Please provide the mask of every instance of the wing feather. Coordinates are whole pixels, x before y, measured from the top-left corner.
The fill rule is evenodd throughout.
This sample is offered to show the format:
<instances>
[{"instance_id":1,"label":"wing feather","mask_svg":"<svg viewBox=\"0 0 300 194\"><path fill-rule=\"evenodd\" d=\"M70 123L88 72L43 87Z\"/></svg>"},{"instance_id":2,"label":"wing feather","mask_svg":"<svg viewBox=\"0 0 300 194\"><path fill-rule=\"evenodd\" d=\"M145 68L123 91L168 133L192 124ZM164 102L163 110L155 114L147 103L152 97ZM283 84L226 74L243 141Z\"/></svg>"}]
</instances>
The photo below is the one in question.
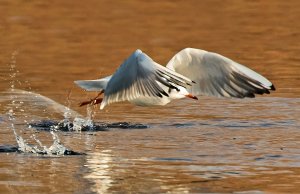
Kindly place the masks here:
<instances>
[{"instance_id":1,"label":"wing feather","mask_svg":"<svg viewBox=\"0 0 300 194\"><path fill-rule=\"evenodd\" d=\"M196 95L207 95L221 97L237 97L235 98L253 97L257 94L269 94L271 90L275 90L274 86L271 82L261 75L246 67L218 54L198 49L186 48L178 53L171 59L167 65L167 68L173 70L182 75L187 77L196 82L197 83L188 88L188 91Z\"/></svg>"},{"instance_id":2,"label":"wing feather","mask_svg":"<svg viewBox=\"0 0 300 194\"><path fill-rule=\"evenodd\" d=\"M113 75L107 84L104 98L99 109L103 109L107 105L111 103L135 99L142 96L159 97L168 96L168 93L161 88L159 84L162 84L168 87L172 88L176 88L176 85L187 87L193 83L190 79L160 65L155 62L148 56L141 51L137 49L129 58L125 60Z\"/></svg>"}]
</instances>

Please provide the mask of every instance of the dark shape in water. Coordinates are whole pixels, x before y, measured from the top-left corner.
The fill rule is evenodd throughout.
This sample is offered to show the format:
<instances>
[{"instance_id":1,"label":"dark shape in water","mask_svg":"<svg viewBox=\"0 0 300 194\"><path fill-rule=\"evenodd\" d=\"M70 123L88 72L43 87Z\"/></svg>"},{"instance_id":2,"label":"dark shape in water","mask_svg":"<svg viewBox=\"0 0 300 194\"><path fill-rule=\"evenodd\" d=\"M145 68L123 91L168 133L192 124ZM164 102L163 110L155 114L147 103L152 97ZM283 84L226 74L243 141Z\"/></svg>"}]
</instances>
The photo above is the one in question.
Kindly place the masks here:
<instances>
[{"instance_id":1,"label":"dark shape in water","mask_svg":"<svg viewBox=\"0 0 300 194\"><path fill-rule=\"evenodd\" d=\"M84 153L77 152L70 150L65 150L64 155L87 155Z\"/></svg>"},{"instance_id":2,"label":"dark shape in water","mask_svg":"<svg viewBox=\"0 0 300 194\"><path fill-rule=\"evenodd\" d=\"M124 122L108 123L96 122L98 123L93 123L93 125L91 126L82 126L81 131L106 131L110 129L116 128L127 129L143 129L148 128L148 126L143 124L137 123L133 124L128 122ZM56 130L65 131L71 131L73 127L73 123L72 122L66 123L59 122L51 120L42 120L37 122L28 124L31 125L29 126L36 128L34 129L41 130L50 131L52 126L57 126L56 129Z\"/></svg>"},{"instance_id":3,"label":"dark shape in water","mask_svg":"<svg viewBox=\"0 0 300 194\"><path fill-rule=\"evenodd\" d=\"M190 127L194 126L194 123L175 123L170 125L171 126L173 126L177 128L181 128Z\"/></svg>"},{"instance_id":4,"label":"dark shape in water","mask_svg":"<svg viewBox=\"0 0 300 194\"><path fill-rule=\"evenodd\" d=\"M65 150L63 154L62 155L87 155L84 153L82 153L71 150ZM44 152L39 152L36 154L44 155L48 155L48 153ZM52 153L51 155L61 155L61 154ZM23 152L17 151L21 153Z\"/></svg>"},{"instance_id":5,"label":"dark shape in water","mask_svg":"<svg viewBox=\"0 0 300 194\"><path fill-rule=\"evenodd\" d=\"M7 153L14 152L18 152L18 147L17 146L7 145L0 145L0 153Z\"/></svg>"},{"instance_id":6,"label":"dark shape in water","mask_svg":"<svg viewBox=\"0 0 300 194\"><path fill-rule=\"evenodd\" d=\"M20 151L18 146L8 145L0 145L0 153L14 153L12 152L19 153L24 153ZM85 153L82 153L71 150L65 150L64 154L62 155L85 155ZM42 152L38 152L40 153L34 153L36 154L45 155L48 153ZM53 155L55 155L54 153Z\"/></svg>"},{"instance_id":7,"label":"dark shape in water","mask_svg":"<svg viewBox=\"0 0 300 194\"><path fill-rule=\"evenodd\" d=\"M148 128L148 126L143 124L137 123L133 124L128 122L117 122L115 123L106 123L108 124L102 123L96 123L96 125L106 125L107 128L115 128L130 129L143 129Z\"/></svg>"}]
</instances>

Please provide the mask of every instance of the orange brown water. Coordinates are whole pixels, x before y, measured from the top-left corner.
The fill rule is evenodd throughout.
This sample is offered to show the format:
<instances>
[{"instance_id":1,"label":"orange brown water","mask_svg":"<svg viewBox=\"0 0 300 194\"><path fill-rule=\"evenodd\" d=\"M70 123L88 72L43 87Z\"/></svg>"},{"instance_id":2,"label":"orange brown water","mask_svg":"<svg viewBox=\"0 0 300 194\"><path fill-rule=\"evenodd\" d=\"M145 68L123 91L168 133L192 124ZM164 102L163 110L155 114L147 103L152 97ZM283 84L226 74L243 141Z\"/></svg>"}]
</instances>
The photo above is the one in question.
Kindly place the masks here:
<instances>
[{"instance_id":1,"label":"orange brown water","mask_svg":"<svg viewBox=\"0 0 300 194\"><path fill-rule=\"evenodd\" d=\"M1 154L0 169L0 193L11 193L160 193L164 192L177 193L208 193L213 192L222 193L235 192L300 193L300 187L300 97L300 30L300 1L223 1L219 0L205 1L87 1L16 1L2 0L0 4L0 88L2 92L10 87L8 77L12 53L17 52L16 61L18 72L17 78L24 83L16 84L16 88L27 89L40 93L64 105L69 90L73 88L71 95L71 108L85 115L85 109L77 107L76 103L90 97L74 85L73 81L79 79L95 79L112 73L132 51L138 48L150 55L156 61L164 65L177 52L186 47L199 48L219 53L235 60L259 72L273 82L277 90L269 96L243 100L219 99L204 97L197 102L189 100L181 100L162 107L142 108L125 103L111 105L102 112L98 111L95 120L109 122L126 121L146 124L150 127L146 129L123 130L119 129L104 132L76 133L60 133L61 140L68 148L88 154L84 156L60 157L46 157L22 154ZM9 103L2 99L0 109L0 145L16 143L7 123L3 119ZM30 106L25 112L29 118L43 119L45 113ZM35 132L41 141L47 141L50 137L48 132ZM52 119L62 119L57 115L53 115ZM33 131L23 131L24 135Z\"/></svg>"}]
</instances>

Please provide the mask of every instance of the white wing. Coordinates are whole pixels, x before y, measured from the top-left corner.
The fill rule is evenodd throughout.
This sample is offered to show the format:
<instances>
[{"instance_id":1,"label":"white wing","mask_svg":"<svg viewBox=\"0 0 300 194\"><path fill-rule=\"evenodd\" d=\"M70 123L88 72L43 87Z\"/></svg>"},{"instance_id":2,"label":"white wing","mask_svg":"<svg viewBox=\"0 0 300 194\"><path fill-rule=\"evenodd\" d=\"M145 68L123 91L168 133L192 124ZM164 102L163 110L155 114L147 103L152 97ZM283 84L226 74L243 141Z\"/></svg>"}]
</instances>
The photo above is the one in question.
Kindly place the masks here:
<instances>
[{"instance_id":1,"label":"white wing","mask_svg":"<svg viewBox=\"0 0 300 194\"><path fill-rule=\"evenodd\" d=\"M254 94L259 94L270 93L269 90L275 90L275 88L271 82L264 77L250 69L223 56L218 54L198 49L186 48L179 52L171 59L167 65L167 68L171 69L187 77L196 82L192 87L188 88L188 91L195 95L206 95L222 97L235 97L239 98L250 97L254 97Z\"/></svg>"},{"instance_id":2,"label":"white wing","mask_svg":"<svg viewBox=\"0 0 300 194\"><path fill-rule=\"evenodd\" d=\"M175 72L160 65L155 62L149 57L140 50L136 50L128 59L126 59L113 75L108 83L104 93L105 95L100 107L101 110L107 105L111 103L135 99L142 96L158 97L169 96L159 85L159 83L164 85L170 88L179 90L176 86L181 86L186 87L192 84L191 80Z\"/></svg>"},{"instance_id":3,"label":"white wing","mask_svg":"<svg viewBox=\"0 0 300 194\"><path fill-rule=\"evenodd\" d=\"M76 84L87 91L98 91L105 90L105 89L107 85L107 84L112 76L108 76L106 77L101 79L93 80L78 80L73 82Z\"/></svg>"}]
</instances>

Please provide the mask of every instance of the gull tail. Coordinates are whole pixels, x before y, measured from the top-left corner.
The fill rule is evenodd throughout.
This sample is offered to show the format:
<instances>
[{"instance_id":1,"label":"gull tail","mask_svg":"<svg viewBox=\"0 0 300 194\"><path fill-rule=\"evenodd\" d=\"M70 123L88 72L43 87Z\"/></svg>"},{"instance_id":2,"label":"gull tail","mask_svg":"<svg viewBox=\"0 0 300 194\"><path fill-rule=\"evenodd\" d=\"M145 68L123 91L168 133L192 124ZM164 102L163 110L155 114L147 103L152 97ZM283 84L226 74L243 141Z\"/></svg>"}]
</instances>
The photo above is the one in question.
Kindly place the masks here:
<instances>
[{"instance_id":1,"label":"gull tail","mask_svg":"<svg viewBox=\"0 0 300 194\"><path fill-rule=\"evenodd\" d=\"M106 77L101 79L91 80L77 80L73 82L76 84L80 87L86 90L87 91L98 91L105 90L106 87L109 80L110 80L111 76Z\"/></svg>"}]
</instances>

